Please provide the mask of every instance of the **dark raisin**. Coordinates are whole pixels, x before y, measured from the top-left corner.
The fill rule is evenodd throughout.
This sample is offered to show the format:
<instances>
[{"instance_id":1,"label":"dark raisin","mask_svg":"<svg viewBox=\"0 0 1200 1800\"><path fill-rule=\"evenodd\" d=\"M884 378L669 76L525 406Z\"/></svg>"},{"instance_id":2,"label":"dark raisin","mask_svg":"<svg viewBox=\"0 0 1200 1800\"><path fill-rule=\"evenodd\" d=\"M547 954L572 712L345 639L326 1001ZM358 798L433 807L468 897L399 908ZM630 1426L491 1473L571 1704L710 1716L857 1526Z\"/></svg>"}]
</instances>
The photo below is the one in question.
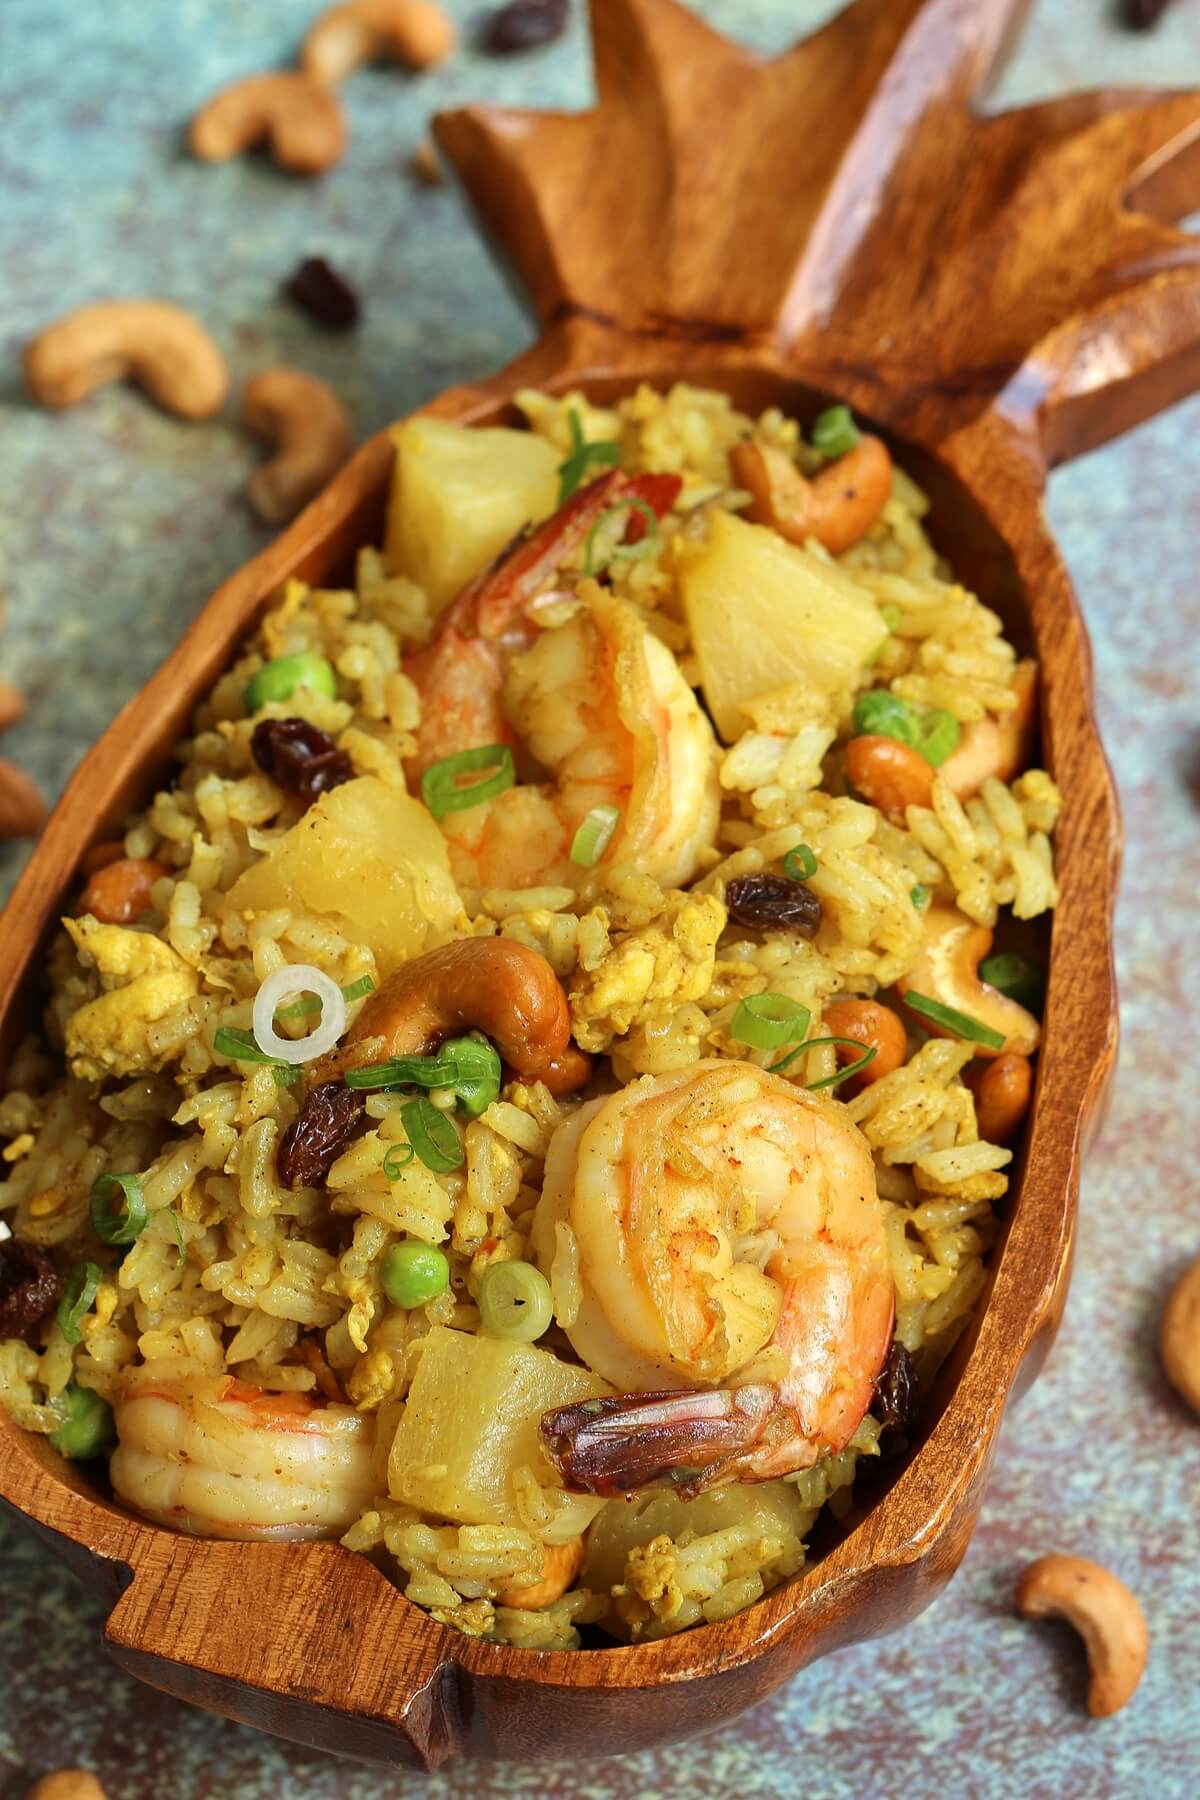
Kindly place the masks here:
<instances>
[{"instance_id":1,"label":"dark raisin","mask_svg":"<svg viewBox=\"0 0 1200 1800\"><path fill-rule=\"evenodd\" d=\"M725 899L730 918L738 924L751 929L783 929L811 940L821 925L822 910L819 898L804 882L770 874L753 874L733 879L727 885Z\"/></svg>"},{"instance_id":2,"label":"dark raisin","mask_svg":"<svg viewBox=\"0 0 1200 1800\"><path fill-rule=\"evenodd\" d=\"M0 1243L0 1339L24 1336L54 1309L61 1291L61 1280L49 1259L39 1247L14 1237Z\"/></svg>"},{"instance_id":3,"label":"dark raisin","mask_svg":"<svg viewBox=\"0 0 1200 1800\"><path fill-rule=\"evenodd\" d=\"M916 1372L911 1356L900 1342L893 1342L883 1369L877 1379L871 1411L882 1427L880 1444L883 1454L895 1455L907 1447L907 1428L914 1414L917 1391Z\"/></svg>"},{"instance_id":4,"label":"dark raisin","mask_svg":"<svg viewBox=\"0 0 1200 1800\"><path fill-rule=\"evenodd\" d=\"M290 1189L315 1185L323 1179L341 1151L365 1124L365 1095L336 1081L320 1085L307 1096L297 1118L284 1134L277 1155L277 1170L281 1184Z\"/></svg>"},{"instance_id":5,"label":"dark raisin","mask_svg":"<svg viewBox=\"0 0 1200 1800\"><path fill-rule=\"evenodd\" d=\"M329 735L301 718L262 720L255 729L251 741L252 754L259 767L288 792L294 794L309 805L321 794L353 778L353 766L347 754L338 749Z\"/></svg>"},{"instance_id":6,"label":"dark raisin","mask_svg":"<svg viewBox=\"0 0 1200 1800\"><path fill-rule=\"evenodd\" d=\"M283 293L318 324L330 330L343 331L352 329L358 322L360 307L355 291L324 257L313 257L302 262L284 285Z\"/></svg>"},{"instance_id":7,"label":"dark raisin","mask_svg":"<svg viewBox=\"0 0 1200 1800\"><path fill-rule=\"evenodd\" d=\"M511 0L510 4L504 6L492 14L485 24L482 39L484 49L499 54L519 53L547 44L561 35L567 24L569 13L569 0Z\"/></svg>"},{"instance_id":8,"label":"dark raisin","mask_svg":"<svg viewBox=\"0 0 1200 1800\"><path fill-rule=\"evenodd\" d=\"M1123 10L1125 22L1132 30L1147 30L1156 25L1172 0L1124 0Z\"/></svg>"}]
</instances>

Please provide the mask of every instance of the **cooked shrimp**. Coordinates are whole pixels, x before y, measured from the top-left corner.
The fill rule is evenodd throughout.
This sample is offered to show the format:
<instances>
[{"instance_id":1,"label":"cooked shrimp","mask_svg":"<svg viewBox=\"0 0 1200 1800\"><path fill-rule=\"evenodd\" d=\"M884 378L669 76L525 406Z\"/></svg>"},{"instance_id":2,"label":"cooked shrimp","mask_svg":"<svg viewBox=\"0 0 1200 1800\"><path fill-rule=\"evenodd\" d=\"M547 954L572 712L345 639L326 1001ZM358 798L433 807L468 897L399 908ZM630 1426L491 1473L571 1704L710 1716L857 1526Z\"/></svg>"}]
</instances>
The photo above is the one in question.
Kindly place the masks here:
<instances>
[{"instance_id":1,"label":"cooked shrimp","mask_svg":"<svg viewBox=\"0 0 1200 1800\"><path fill-rule=\"evenodd\" d=\"M569 858L576 831L594 807L614 806L620 819L605 854L670 884L689 880L715 836L720 804L715 741L710 726L669 649L649 632L636 610L596 587L588 600L578 599L565 622L543 628L529 615L529 603L552 585L603 514L636 499L659 514L668 510L678 492L678 478L611 474L587 486L496 567L468 587L446 614L434 644L405 663L422 696L422 716L413 776L456 752L491 744L508 744L549 779L523 781L479 805L443 817L455 878L467 888L575 885L588 873Z\"/></svg>"},{"instance_id":2,"label":"cooked shrimp","mask_svg":"<svg viewBox=\"0 0 1200 1800\"><path fill-rule=\"evenodd\" d=\"M893 1335L894 1286L870 1150L836 1103L749 1064L713 1059L665 1076L647 1078L581 1109L552 1139L533 1235L535 1255L550 1270L566 1224L573 1234L579 1276L564 1328L578 1356L623 1393L547 1414L542 1423L543 1443L569 1488L608 1497L665 1480L689 1496L721 1482L777 1479L847 1446L869 1405Z\"/></svg>"},{"instance_id":3,"label":"cooked shrimp","mask_svg":"<svg viewBox=\"0 0 1200 1800\"><path fill-rule=\"evenodd\" d=\"M304 1393L271 1394L229 1376L164 1380L139 1372L114 1414L119 1444L111 1459L110 1473L115 1494L129 1506L158 1523L198 1536L242 1540L322 1538L341 1535L354 1521L371 1498L374 1421L346 1406L320 1403Z\"/></svg>"}]
</instances>

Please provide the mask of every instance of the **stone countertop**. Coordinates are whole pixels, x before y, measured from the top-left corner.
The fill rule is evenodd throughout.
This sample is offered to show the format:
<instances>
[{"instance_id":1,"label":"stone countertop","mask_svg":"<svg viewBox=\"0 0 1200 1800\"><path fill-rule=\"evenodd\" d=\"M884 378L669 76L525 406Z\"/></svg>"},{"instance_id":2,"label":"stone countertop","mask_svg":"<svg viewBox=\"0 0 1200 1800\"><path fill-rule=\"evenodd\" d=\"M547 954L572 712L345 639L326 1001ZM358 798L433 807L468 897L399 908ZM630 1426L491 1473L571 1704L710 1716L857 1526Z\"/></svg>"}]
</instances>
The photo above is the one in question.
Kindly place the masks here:
<instances>
[{"instance_id":1,"label":"stone countertop","mask_svg":"<svg viewBox=\"0 0 1200 1800\"><path fill-rule=\"evenodd\" d=\"M453 1767L433 1778L355 1768L186 1708L119 1675L99 1649L100 1610L22 1530L0 1526L0 1800L56 1765L93 1766L115 1800L347 1800L542 1795L608 1800L653 1796L978 1797L1193 1796L1200 1788L1200 1690L1197 1686L1200 1430L1169 1394L1153 1351L1163 1292L1200 1245L1194 1154L1199 1116L1183 1024L1200 991L1191 913L1200 869L1196 558L1200 402L1194 401L1053 479L1048 507L1094 634L1099 711L1123 797L1129 842L1117 937L1125 1035L1111 1109L1084 1178L1076 1274L1059 1342L1043 1378L1007 1423L979 1532L953 1585L905 1634L828 1658L741 1722L694 1744L607 1762L603 1742L568 1767ZM29 718L3 742L51 791L177 638L210 590L266 540L241 498L256 452L232 421L185 427L126 389L109 389L70 415L38 413L20 396L19 349L38 327L72 304L112 292L165 294L200 312L228 350L236 381L272 362L293 361L334 381L365 434L445 386L500 365L524 344L526 330L449 189L420 186L406 168L434 107L477 98L573 106L589 91L582 24L551 49L501 62L469 52L420 81L388 68L357 75L346 92L352 139L346 160L319 185L293 182L256 157L209 169L184 157L180 129L196 104L226 79L285 62L315 7L261 0L4 0L0 12L0 404L0 525L8 615L0 666L31 698ZM1108 1723L1085 1717L1083 1662L1068 1630L1016 1621L1009 1597L1021 1562L1052 1546L1096 1556L1127 1578L1142 1598L1154 1641L1149 1671L1133 1705ZM1039 0L998 98L1014 102L1108 81L1173 84L1200 79L1200 5L1179 3L1152 36L1130 37L1112 23L1109 0ZM326 253L362 290L366 322L349 338L324 336L278 299L279 282L310 252ZM709 0L699 9L718 26L771 50L837 9L831 0ZM0 851L0 872L10 885L25 850ZM460 0L450 8L467 27L480 9Z\"/></svg>"}]
</instances>

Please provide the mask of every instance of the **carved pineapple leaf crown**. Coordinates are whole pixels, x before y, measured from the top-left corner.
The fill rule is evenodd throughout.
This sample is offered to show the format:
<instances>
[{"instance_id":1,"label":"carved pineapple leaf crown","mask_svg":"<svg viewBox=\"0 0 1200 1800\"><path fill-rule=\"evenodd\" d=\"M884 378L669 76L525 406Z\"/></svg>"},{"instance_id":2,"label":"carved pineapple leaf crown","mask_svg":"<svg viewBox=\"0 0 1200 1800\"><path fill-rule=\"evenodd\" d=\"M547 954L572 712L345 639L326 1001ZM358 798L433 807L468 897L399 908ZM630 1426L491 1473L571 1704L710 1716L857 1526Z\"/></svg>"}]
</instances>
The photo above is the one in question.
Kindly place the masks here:
<instances>
[{"instance_id":1,"label":"carved pineapple leaf crown","mask_svg":"<svg viewBox=\"0 0 1200 1800\"><path fill-rule=\"evenodd\" d=\"M974 105L1027 12L1029 0L857 0L823 29L772 60L735 46L672 0L590 0L599 104L583 115L477 106L440 116L436 130L487 231L530 294L543 325L578 314L630 333L772 343L800 367L841 371L889 388L894 416L919 415L922 393L953 394L964 422L998 398L1028 412L1050 397L1077 450L1105 433L1086 419L1089 397L1138 378L1143 417L1181 386L1181 358L1200 376L1200 244L1171 223L1200 204L1200 94L1120 89L1081 94L986 117Z\"/></svg>"}]
</instances>

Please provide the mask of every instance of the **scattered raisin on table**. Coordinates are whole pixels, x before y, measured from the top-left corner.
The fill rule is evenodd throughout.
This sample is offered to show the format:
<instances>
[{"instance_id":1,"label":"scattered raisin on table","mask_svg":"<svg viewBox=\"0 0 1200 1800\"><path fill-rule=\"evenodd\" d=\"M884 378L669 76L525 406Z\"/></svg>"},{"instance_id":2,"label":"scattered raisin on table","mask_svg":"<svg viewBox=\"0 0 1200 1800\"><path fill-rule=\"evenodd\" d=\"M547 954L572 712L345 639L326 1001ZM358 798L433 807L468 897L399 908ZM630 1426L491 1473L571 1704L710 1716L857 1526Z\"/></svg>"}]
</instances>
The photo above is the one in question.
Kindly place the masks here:
<instances>
[{"instance_id":1,"label":"scattered raisin on table","mask_svg":"<svg viewBox=\"0 0 1200 1800\"><path fill-rule=\"evenodd\" d=\"M544 45L559 37L565 29L569 13L569 0L513 0L494 12L486 22L482 39L484 48L498 54L518 53Z\"/></svg>"},{"instance_id":2,"label":"scattered raisin on table","mask_svg":"<svg viewBox=\"0 0 1200 1800\"><path fill-rule=\"evenodd\" d=\"M302 718L262 720L251 737L251 751L258 766L286 790L310 805L323 793L353 778L354 772L349 755L338 749L329 735Z\"/></svg>"},{"instance_id":3,"label":"scattered raisin on table","mask_svg":"<svg viewBox=\"0 0 1200 1800\"><path fill-rule=\"evenodd\" d=\"M277 1155L277 1170L281 1183L289 1189L314 1185L323 1179L344 1147L365 1123L365 1095L335 1081L321 1084L307 1096L297 1118L284 1134Z\"/></svg>"},{"instance_id":4,"label":"scattered raisin on table","mask_svg":"<svg viewBox=\"0 0 1200 1800\"><path fill-rule=\"evenodd\" d=\"M1172 0L1124 0L1123 15L1126 23L1131 29L1144 30L1152 28L1159 20L1170 4Z\"/></svg>"},{"instance_id":5,"label":"scattered raisin on table","mask_svg":"<svg viewBox=\"0 0 1200 1800\"><path fill-rule=\"evenodd\" d=\"M61 1291L61 1280L50 1260L38 1246L14 1237L0 1243L0 1338L22 1337L54 1309Z\"/></svg>"},{"instance_id":6,"label":"scattered raisin on table","mask_svg":"<svg viewBox=\"0 0 1200 1800\"><path fill-rule=\"evenodd\" d=\"M733 879L727 884L725 898L730 919L740 925L754 929L770 928L787 930L809 939L815 936L822 919L821 903L817 895L803 882L772 874L752 874Z\"/></svg>"},{"instance_id":7,"label":"scattered raisin on table","mask_svg":"<svg viewBox=\"0 0 1200 1800\"><path fill-rule=\"evenodd\" d=\"M322 257L312 257L302 262L284 285L284 294L318 324L328 329L342 331L351 329L357 324L360 310L357 294L347 281Z\"/></svg>"},{"instance_id":8,"label":"scattered raisin on table","mask_svg":"<svg viewBox=\"0 0 1200 1800\"><path fill-rule=\"evenodd\" d=\"M913 1415L917 1388L915 1367L908 1351L898 1342L893 1342L883 1369L877 1379L871 1411L881 1425L881 1447L885 1454L896 1454L907 1446L907 1427Z\"/></svg>"}]
</instances>

